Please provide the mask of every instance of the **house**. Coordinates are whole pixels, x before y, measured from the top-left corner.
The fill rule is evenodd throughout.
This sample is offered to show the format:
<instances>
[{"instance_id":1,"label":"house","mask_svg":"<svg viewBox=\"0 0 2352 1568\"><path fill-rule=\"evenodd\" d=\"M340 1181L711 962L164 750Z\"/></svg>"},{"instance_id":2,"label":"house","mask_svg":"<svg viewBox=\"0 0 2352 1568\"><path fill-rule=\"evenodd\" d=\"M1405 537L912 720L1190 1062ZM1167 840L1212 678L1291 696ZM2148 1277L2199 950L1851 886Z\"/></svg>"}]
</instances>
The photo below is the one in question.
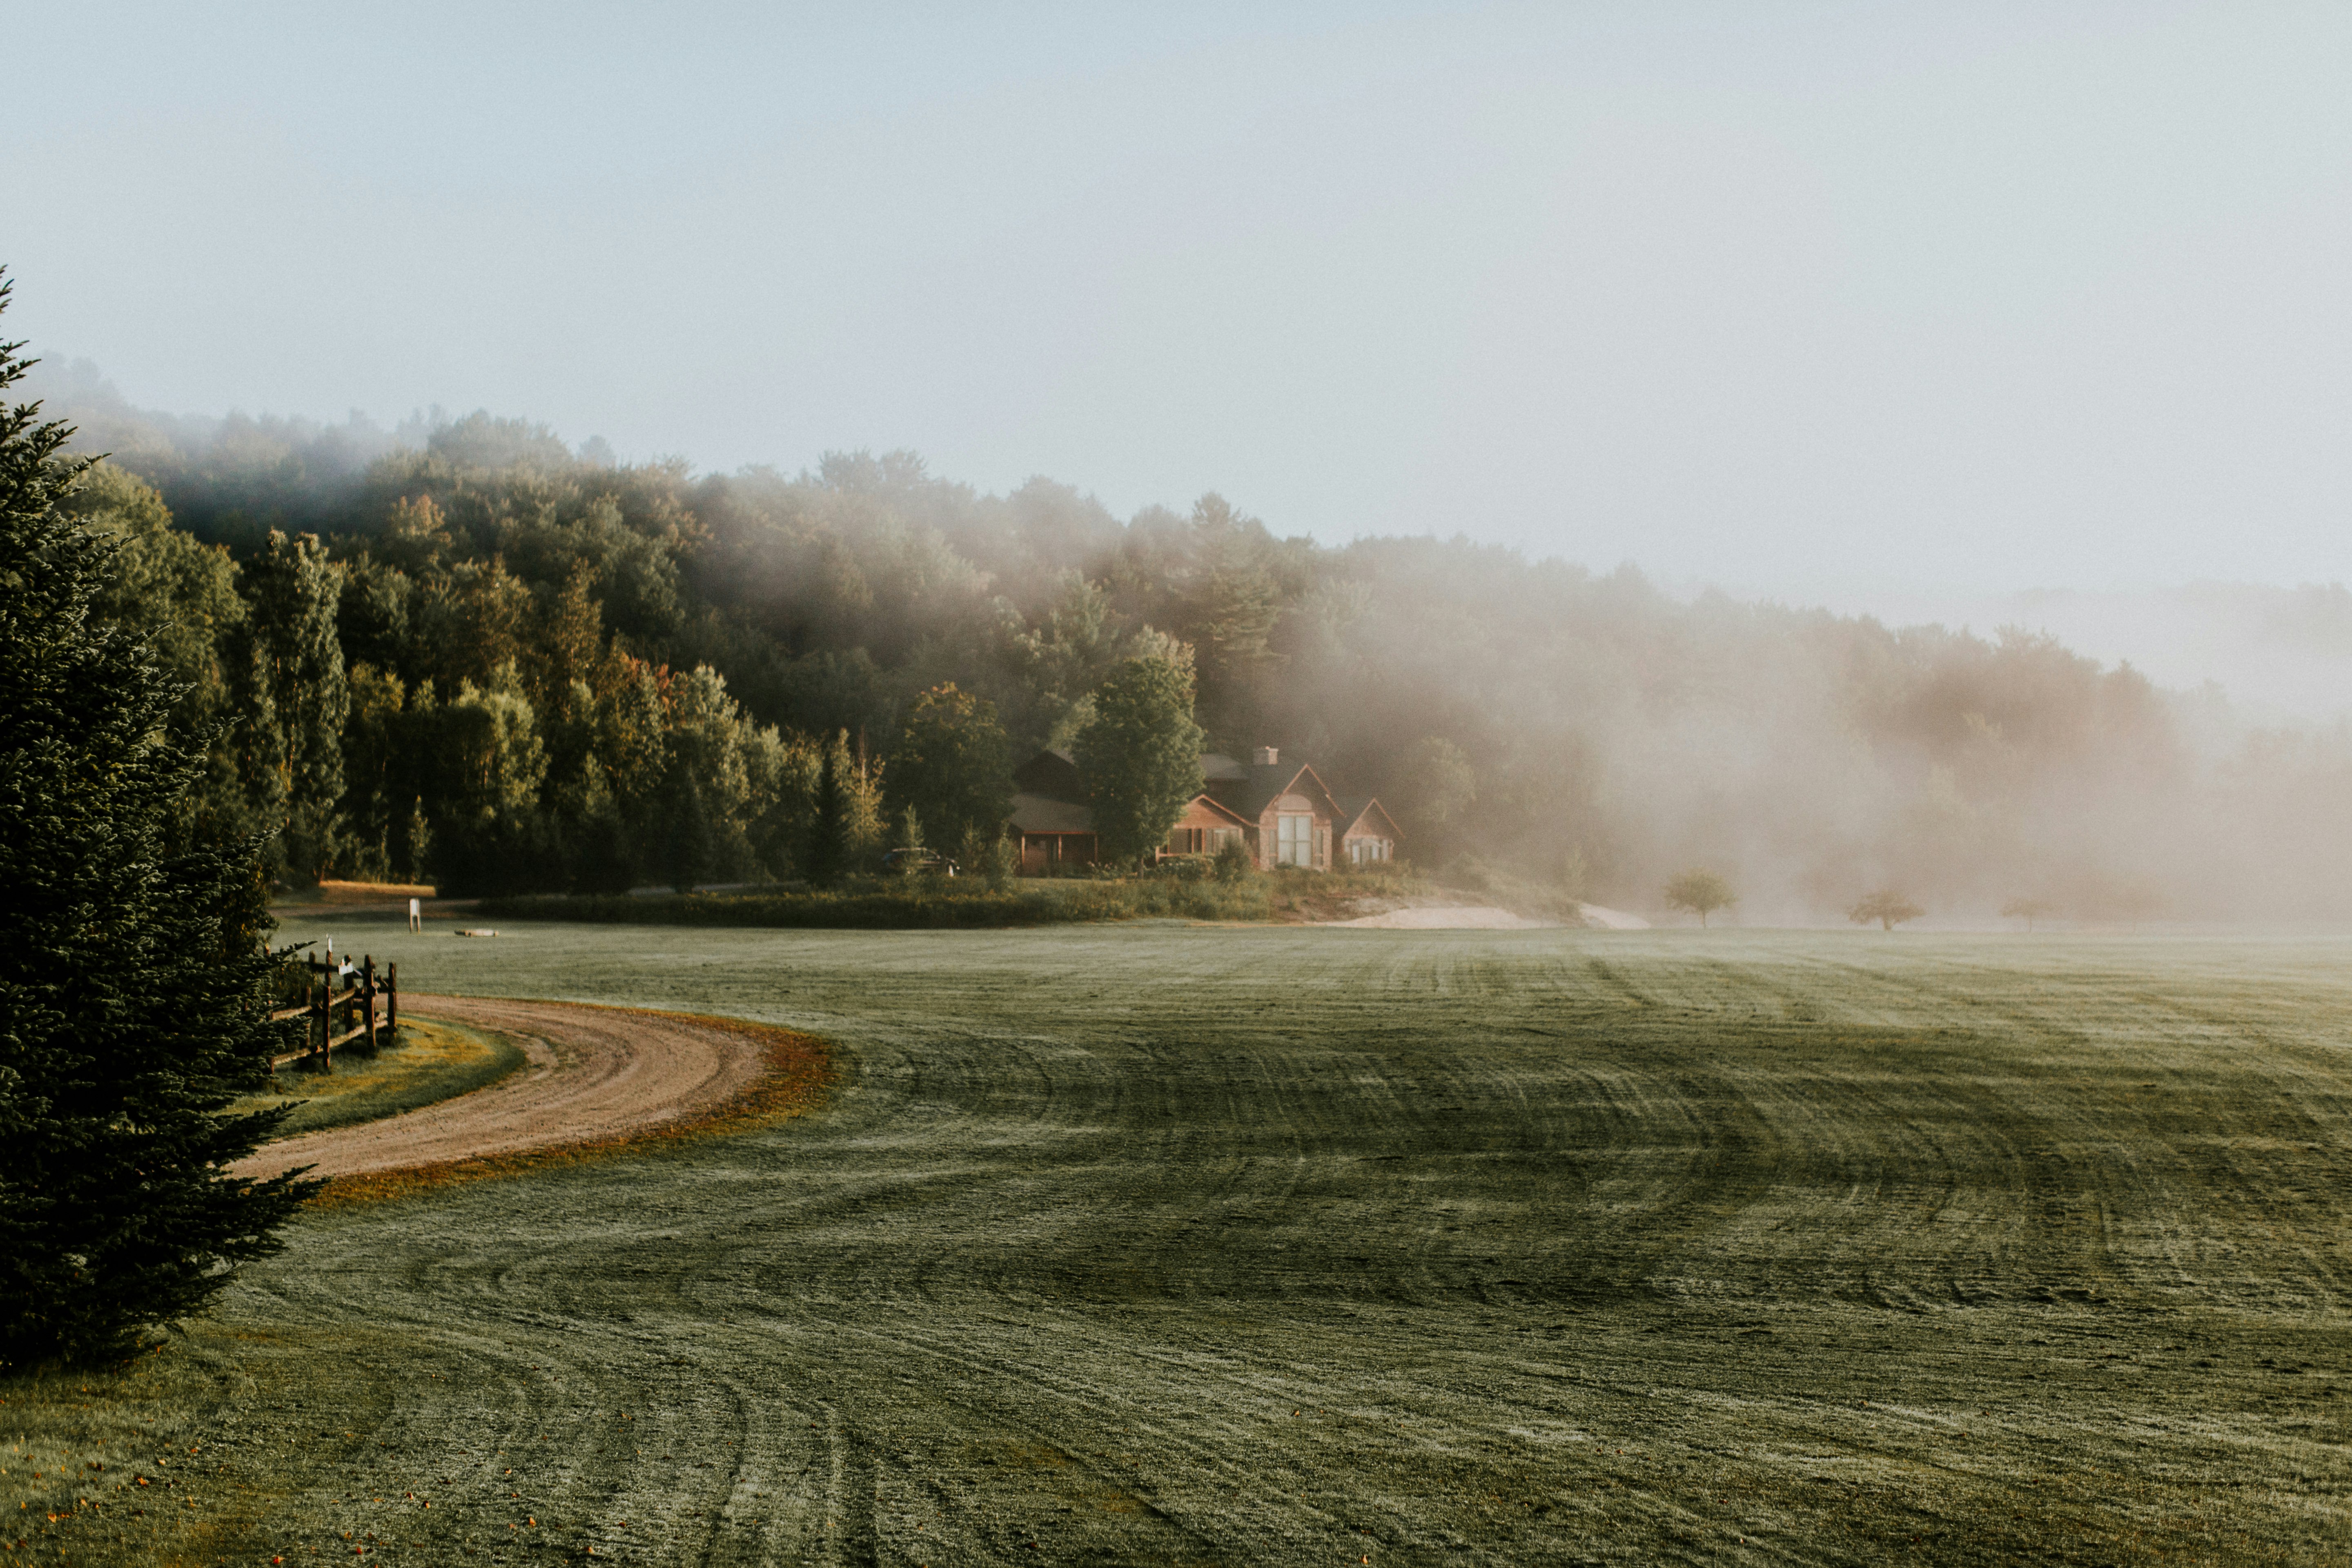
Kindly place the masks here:
<instances>
[{"instance_id":1,"label":"house","mask_svg":"<svg viewBox=\"0 0 2352 1568\"><path fill-rule=\"evenodd\" d=\"M1342 816L1347 825L1341 831L1341 860L1348 865L1358 866L1393 861L1400 833L1393 820L1376 798L1367 797L1359 802L1342 802Z\"/></svg>"},{"instance_id":2,"label":"house","mask_svg":"<svg viewBox=\"0 0 2352 1568\"><path fill-rule=\"evenodd\" d=\"M1020 875L1046 875L1065 865L1092 865L1097 858L1097 835L1081 778L1072 757L1066 751L1044 750L1013 772L1015 793L1008 826L1015 840Z\"/></svg>"},{"instance_id":3,"label":"house","mask_svg":"<svg viewBox=\"0 0 2352 1568\"><path fill-rule=\"evenodd\" d=\"M1256 864L1263 869L1285 865L1325 870L1332 868L1334 840L1340 825L1340 808L1312 766L1300 763L1282 763L1277 748L1259 747L1247 765L1216 753L1203 754L1204 796L1248 825Z\"/></svg>"},{"instance_id":4,"label":"house","mask_svg":"<svg viewBox=\"0 0 2352 1568\"><path fill-rule=\"evenodd\" d=\"M1334 795L1310 764L1281 762L1277 748L1260 747L1247 764L1220 753L1203 753L1201 759L1205 788L1186 805L1158 854L1164 857L1214 855L1229 843L1240 842L1261 868L1293 866L1314 870L1394 860L1401 836L1395 822L1375 798L1342 800ZM1049 874L1059 866L1091 864L1097 858L1097 844L1082 780L1068 752L1043 751L1013 772L1016 792L1011 826L1018 841L1020 871L1025 875Z\"/></svg>"}]
</instances>

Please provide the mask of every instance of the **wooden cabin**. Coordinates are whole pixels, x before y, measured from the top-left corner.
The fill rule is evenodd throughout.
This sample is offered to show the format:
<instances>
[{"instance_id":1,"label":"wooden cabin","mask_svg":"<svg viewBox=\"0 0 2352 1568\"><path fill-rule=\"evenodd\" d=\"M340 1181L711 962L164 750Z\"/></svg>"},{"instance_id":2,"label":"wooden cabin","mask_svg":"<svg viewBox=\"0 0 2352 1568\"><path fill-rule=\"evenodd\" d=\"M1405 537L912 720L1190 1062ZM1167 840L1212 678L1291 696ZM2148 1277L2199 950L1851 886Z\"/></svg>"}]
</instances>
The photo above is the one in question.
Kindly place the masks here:
<instances>
[{"instance_id":1,"label":"wooden cabin","mask_svg":"<svg viewBox=\"0 0 2352 1568\"><path fill-rule=\"evenodd\" d=\"M1259 747L1247 765L1215 753L1203 754L1204 796L1255 829L1252 842L1256 864L1265 870L1288 865L1309 869L1330 869L1341 812L1314 768L1302 763L1282 763L1277 748Z\"/></svg>"},{"instance_id":2,"label":"wooden cabin","mask_svg":"<svg viewBox=\"0 0 2352 1568\"><path fill-rule=\"evenodd\" d=\"M1205 789L1187 804L1158 852L1160 857L1213 856L1230 842L1241 842L1263 870L1286 866L1316 870L1394 860L1401 836L1393 820L1375 798L1341 803L1308 763L1281 762L1277 748L1261 747L1246 763L1219 753L1202 754ZM1082 779L1070 753L1048 749L1013 770L1016 791L1010 826L1016 837L1022 875L1046 875L1063 866L1091 865L1098 858L1098 842Z\"/></svg>"}]
</instances>

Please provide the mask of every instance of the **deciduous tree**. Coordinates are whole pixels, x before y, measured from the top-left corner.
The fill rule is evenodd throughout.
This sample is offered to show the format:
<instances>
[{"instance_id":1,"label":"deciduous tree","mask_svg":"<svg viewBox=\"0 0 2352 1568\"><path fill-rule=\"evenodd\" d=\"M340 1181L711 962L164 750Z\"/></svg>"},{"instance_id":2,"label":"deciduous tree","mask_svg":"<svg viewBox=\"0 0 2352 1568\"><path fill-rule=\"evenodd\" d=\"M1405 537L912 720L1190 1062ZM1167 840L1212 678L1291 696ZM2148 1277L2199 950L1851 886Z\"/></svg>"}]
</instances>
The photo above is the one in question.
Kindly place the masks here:
<instances>
[{"instance_id":1,"label":"deciduous tree","mask_svg":"<svg viewBox=\"0 0 2352 1568\"><path fill-rule=\"evenodd\" d=\"M1203 732L1193 720L1192 687L1180 668L1169 659L1147 658L1125 660L1094 693L1095 718L1076 738L1074 756L1087 789L1101 852L1109 862L1133 864L1162 841L1186 805L1204 787L1200 760Z\"/></svg>"},{"instance_id":2,"label":"deciduous tree","mask_svg":"<svg viewBox=\"0 0 2352 1568\"><path fill-rule=\"evenodd\" d=\"M2057 906L2050 900L2037 898L2019 898L2009 900L2000 911L2004 918L2016 918L2024 920L2029 931L2032 931L2038 919L2050 917L2057 912Z\"/></svg>"},{"instance_id":3,"label":"deciduous tree","mask_svg":"<svg viewBox=\"0 0 2352 1568\"><path fill-rule=\"evenodd\" d=\"M1669 907L1688 910L1700 918L1704 929L1712 911L1737 905L1738 896L1725 879L1716 872L1700 868L1681 872L1665 885L1664 897Z\"/></svg>"},{"instance_id":4,"label":"deciduous tree","mask_svg":"<svg viewBox=\"0 0 2352 1568\"><path fill-rule=\"evenodd\" d=\"M289 876L312 883L329 871L339 842L339 805L345 786L341 739L351 700L336 618L343 574L315 535L289 536L273 530L263 551L247 570L253 631L252 678L266 689L267 731L257 737L261 798L273 808L267 825L282 829L278 852Z\"/></svg>"},{"instance_id":5,"label":"deciduous tree","mask_svg":"<svg viewBox=\"0 0 2352 1568\"><path fill-rule=\"evenodd\" d=\"M889 798L898 811L916 810L933 838L940 844L959 844L969 831L992 837L1010 815L1012 793L1008 741L992 703L946 682L921 693L909 707L900 740L890 754L887 773Z\"/></svg>"},{"instance_id":6,"label":"deciduous tree","mask_svg":"<svg viewBox=\"0 0 2352 1568\"><path fill-rule=\"evenodd\" d=\"M1865 896L1848 910L1848 919L1856 924L1880 923L1883 930L1891 931L1895 925L1919 918L1926 910L1894 889L1882 889Z\"/></svg>"}]
</instances>

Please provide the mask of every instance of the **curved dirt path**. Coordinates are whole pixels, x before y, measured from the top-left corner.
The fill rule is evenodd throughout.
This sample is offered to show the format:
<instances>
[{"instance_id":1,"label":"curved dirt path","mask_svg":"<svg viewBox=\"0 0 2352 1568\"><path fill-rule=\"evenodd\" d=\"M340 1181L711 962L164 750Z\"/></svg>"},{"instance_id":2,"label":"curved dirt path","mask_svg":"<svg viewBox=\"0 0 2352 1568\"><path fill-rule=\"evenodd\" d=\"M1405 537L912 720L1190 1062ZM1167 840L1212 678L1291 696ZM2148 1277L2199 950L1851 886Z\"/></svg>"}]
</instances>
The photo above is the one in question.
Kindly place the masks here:
<instances>
[{"instance_id":1,"label":"curved dirt path","mask_svg":"<svg viewBox=\"0 0 2352 1568\"><path fill-rule=\"evenodd\" d=\"M497 1031L516 1038L526 1053L526 1067L489 1088L381 1121L307 1134L272 1143L232 1168L236 1175L261 1177L308 1164L318 1177L352 1176L597 1141L640 1131L711 1110L749 1089L762 1074L762 1048L758 1039L689 1020L573 1004L420 995L404 1000L416 1016Z\"/></svg>"}]
</instances>

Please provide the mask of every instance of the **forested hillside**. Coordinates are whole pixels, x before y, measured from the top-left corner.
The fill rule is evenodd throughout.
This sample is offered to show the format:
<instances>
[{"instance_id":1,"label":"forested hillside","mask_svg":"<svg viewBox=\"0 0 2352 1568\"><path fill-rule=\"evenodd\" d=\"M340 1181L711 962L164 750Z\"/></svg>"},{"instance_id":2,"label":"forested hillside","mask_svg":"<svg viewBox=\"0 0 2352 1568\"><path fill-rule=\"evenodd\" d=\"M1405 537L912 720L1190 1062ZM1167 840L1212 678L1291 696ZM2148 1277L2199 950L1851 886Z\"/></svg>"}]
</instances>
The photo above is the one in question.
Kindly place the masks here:
<instances>
[{"instance_id":1,"label":"forested hillside","mask_svg":"<svg viewBox=\"0 0 2352 1568\"><path fill-rule=\"evenodd\" d=\"M1282 535L1215 496L1119 520L1081 491L1040 478L1003 497L931 476L911 454L829 456L814 472L698 474L683 462L620 466L526 422L475 416L403 429L152 419L89 389L57 399L87 448L116 453L79 504L89 520L134 537L117 613L165 626L190 727L223 726L205 813L212 826L274 827L284 877L428 878L471 891L789 878L806 868L818 789L837 777L879 837L891 812L889 759L912 699L946 682L994 705L1015 756L1071 739L1106 671L1137 653L1189 658L1211 744L1232 752L1265 742L1316 763L1338 789L1381 795L1404 825L1408 857L1472 880L1496 871L1593 900L1651 906L1664 878L1690 865L1719 868L1742 890L1748 918L1822 918L1872 887L1899 887L1939 911L1982 913L2029 898L2087 918L2312 916L2345 910L2352 754L2342 735L2241 734L2210 698L2179 699L2024 634L1992 638L1655 590L1632 569L1604 574L1439 534L1328 545Z\"/></svg>"}]
</instances>

